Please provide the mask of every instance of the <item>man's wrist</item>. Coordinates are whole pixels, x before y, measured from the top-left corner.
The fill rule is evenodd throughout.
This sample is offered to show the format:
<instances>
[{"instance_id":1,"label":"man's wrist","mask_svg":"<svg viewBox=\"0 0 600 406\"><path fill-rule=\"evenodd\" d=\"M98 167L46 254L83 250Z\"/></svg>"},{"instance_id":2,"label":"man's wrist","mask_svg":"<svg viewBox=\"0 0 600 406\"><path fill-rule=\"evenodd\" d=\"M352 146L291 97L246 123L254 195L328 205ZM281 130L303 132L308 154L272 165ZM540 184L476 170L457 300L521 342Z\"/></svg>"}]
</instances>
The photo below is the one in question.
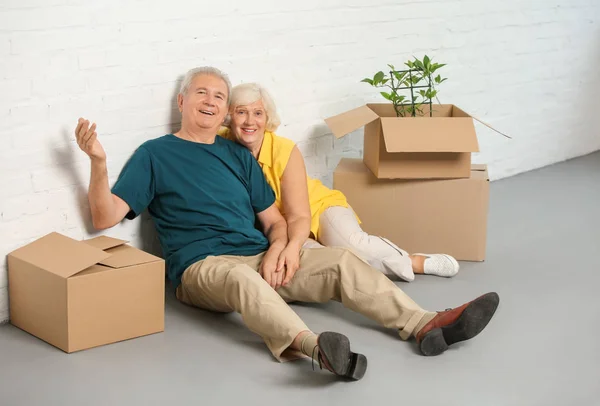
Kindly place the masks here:
<instances>
[{"instance_id":1,"label":"man's wrist","mask_svg":"<svg viewBox=\"0 0 600 406\"><path fill-rule=\"evenodd\" d=\"M106 158L100 158L92 157L90 158L92 166L96 166L100 167L102 166L106 166Z\"/></svg>"}]
</instances>

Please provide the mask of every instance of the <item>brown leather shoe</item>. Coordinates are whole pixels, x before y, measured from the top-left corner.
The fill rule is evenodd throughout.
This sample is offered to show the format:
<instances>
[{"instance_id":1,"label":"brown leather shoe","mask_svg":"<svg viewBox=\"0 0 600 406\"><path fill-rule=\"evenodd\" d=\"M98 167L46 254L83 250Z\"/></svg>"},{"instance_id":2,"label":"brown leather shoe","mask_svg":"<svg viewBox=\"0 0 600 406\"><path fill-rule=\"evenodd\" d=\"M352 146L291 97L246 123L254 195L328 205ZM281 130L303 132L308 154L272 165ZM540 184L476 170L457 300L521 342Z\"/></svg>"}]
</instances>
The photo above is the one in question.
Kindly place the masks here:
<instances>
[{"instance_id":1,"label":"brown leather shoe","mask_svg":"<svg viewBox=\"0 0 600 406\"><path fill-rule=\"evenodd\" d=\"M499 295L495 292L491 292L481 296L470 302L466 303L459 307L440 312L416 334L416 340L422 354L428 356L438 355L447 350L448 346L458 342L470 339L479 334L487 325L493 316L499 304Z\"/></svg>"}]
</instances>

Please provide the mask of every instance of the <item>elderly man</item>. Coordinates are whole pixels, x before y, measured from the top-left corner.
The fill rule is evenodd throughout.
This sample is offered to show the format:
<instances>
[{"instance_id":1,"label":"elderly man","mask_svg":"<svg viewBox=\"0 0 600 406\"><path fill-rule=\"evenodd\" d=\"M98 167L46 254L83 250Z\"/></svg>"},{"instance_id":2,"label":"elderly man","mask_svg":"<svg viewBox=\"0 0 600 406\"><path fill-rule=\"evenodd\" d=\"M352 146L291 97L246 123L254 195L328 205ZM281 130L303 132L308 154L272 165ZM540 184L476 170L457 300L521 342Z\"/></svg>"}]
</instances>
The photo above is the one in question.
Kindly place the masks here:
<instances>
[{"instance_id":1,"label":"elderly man","mask_svg":"<svg viewBox=\"0 0 600 406\"><path fill-rule=\"evenodd\" d=\"M168 276L176 291L177 298L187 304L218 312L239 312L248 328L262 337L272 354L280 361L295 355L311 357L336 375L355 380L362 378L367 368L366 356L351 351L348 338L335 332L313 333L286 303L293 301L321 303L335 300L389 328L396 329L404 341L414 336L423 355L438 355L454 343L469 339L480 333L491 319L499 303L497 293L488 293L457 308L438 313L425 311L384 275L347 250L335 248L301 249L288 244L286 222L274 204L274 192L267 183L257 162L246 148L216 135L227 114L231 86L228 77L215 68L206 67L189 70L181 85L177 103L182 114L181 128L178 132L147 141L138 148L124 167L115 185L109 189L105 152L97 138L96 125L80 118L75 131L78 145L91 158L91 176L89 198L94 226L99 229L111 228L124 218L133 219L147 208L153 218L166 259ZM257 218L261 230L255 227Z\"/></svg>"}]
</instances>

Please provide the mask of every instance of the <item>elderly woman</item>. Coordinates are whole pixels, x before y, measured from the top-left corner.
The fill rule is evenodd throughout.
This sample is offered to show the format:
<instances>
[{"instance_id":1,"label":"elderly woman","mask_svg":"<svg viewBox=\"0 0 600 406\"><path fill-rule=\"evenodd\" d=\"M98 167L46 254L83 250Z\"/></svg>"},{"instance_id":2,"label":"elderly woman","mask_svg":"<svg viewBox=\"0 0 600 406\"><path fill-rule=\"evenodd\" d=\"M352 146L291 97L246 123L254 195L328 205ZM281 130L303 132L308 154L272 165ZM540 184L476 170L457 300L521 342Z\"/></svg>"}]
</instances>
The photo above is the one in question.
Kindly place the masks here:
<instances>
[{"instance_id":1,"label":"elderly woman","mask_svg":"<svg viewBox=\"0 0 600 406\"><path fill-rule=\"evenodd\" d=\"M458 262L451 256L444 254L417 254L411 255L383 237L369 235L360 228L359 220L340 191L327 188L319 180L308 177L302 155L294 142L274 133L281 122L272 98L266 89L254 82L233 87L227 128L220 131L220 135L238 142L248 148L259 163L267 180L276 193L276 204L288 222L289 252L299 252L302 247L335 246L348 248L389 277L398 277L406 281L413 281L415 272L448 277L454 276L459 270Z\"/></svg>"}]
</instances>

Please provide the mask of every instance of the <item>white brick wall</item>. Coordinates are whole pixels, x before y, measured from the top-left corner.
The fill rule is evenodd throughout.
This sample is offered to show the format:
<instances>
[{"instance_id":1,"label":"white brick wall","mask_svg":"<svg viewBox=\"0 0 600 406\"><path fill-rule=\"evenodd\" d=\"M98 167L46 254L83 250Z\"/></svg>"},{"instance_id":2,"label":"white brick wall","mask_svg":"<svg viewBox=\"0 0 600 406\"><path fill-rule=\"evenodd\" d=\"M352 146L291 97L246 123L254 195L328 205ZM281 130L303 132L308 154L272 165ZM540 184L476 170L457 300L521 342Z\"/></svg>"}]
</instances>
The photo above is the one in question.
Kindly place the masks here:
<instances>
[{"instance_id":1,"label":"white brick wall","mask_svg":"<svg viewBox=\"0 0 600 406\"><path fill-rule=\"evenodd\" d=\"M474 160L488 163L494 180L600 149L600 121L595 94L600 85L596 67L600 65L600 3L596 0L394 0L305 0L297 3L274 0L207 2L184 0L153 2L129 0L1 0L0 9L0 256L50 231L58 231L79 239L92 235L85 194L90 172L87 158L76 148L71 133L79 115L97 121L101 139L108 153L110 177L113 181L130 153L144 140L165 134L177 117L172 113L175 82L190 67L212 63L230 74L233 82L260 81L274 93L284 122L278 133L298 141L310 174L331 185L331 172L341 157L362 155L361 130L342 140L333 140L322 119L369 101L381 101L376 91L358 81L391 63L400 64L412 55L429 54L448 65L443 72L449 79L441 89L441 101L454 103L515 137L511 142L478 124L481 152ZM150 247L143 237L149 222L138 221L121 224L109 232L143 247ZM0 261L0 321L8 318L6 265Z\"/></svg>"}]
</instances>

